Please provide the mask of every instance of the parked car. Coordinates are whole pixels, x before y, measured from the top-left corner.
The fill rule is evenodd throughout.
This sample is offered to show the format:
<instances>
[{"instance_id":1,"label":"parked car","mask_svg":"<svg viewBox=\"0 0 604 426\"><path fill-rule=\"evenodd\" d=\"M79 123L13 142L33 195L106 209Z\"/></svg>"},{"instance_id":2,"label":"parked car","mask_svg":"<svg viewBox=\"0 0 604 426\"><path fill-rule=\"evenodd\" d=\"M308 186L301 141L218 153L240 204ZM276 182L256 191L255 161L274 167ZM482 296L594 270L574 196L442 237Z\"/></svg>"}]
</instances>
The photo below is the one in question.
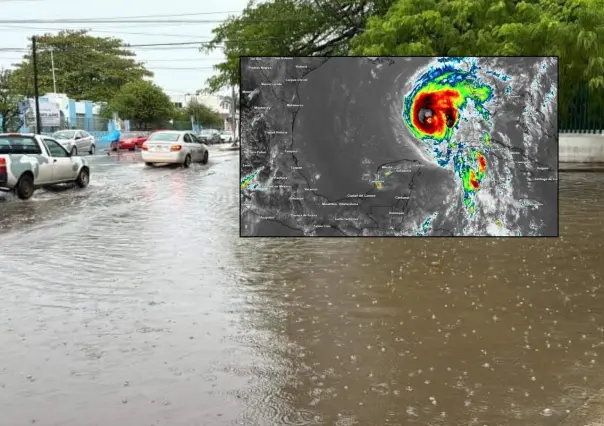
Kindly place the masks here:
<instances>
[{"instance_id":1,"label":"parked car","mask_svg":"<svg viewBox=\"0 0 604 426\"><path fill-rule=\"evenodd\" d=\"M223 143L232 143L234 140L234 136L233 132L229 131L222 131L224 132L220 132L220 137Z\"/></svg>"},{"instance_id":2,"label":"parked car","mask_svg":"<svg viewBox=\"0 0 604 426\"><path fill-rule=\"evenodd\" d=\"M141 149L143 144L147 139L149 137L142 133L132 132L126 132L122 133L118 142L111 142L110 149L115 152L117 149L134 151L138 148Z\"/></svg>"},{"instance_id":3,"label":"parked car","mask_svg":"<svg viewBox=\"0 0 604 426\"><path fill-rule=\"evenodd\" d=\"M71 155L56 139L46 136L31 134L20 134L0 134L0 190L9 191L14 191L20 199L26 200L32 197L36 189L41 187L64 183L74 183L82 189L88 185L90 177L90 170L86 159Z\"/></svg>"},{"instance_id":4,"label":"parked car","mask_svg":"<svg viewBox=\"0 0 604 426\"><path fill-rule=\"evenodd\" d=\"M56 140L69 152L74 156L80 154L89 153L90 155L94 155L96 151L96 142L94 137L84 130L73 129L71 130L63 130L53 133L52 137Z\"/></svg>"},{"instance_id":5,"label":"parked car","mask_svg":"<svg viewBox=\"0 0 604 426\"><path fill-rule=\"evenodd\" d=\"M200 162L203 164L207 164L209 157L208 147L194 134L188 131L160 131L152 133L143 145L141 155L143 160L148 167L158 163L181 164L187 169L192 162Z\"/></svg>"},{"instance_id":6,"label":"parked car","mask_svg":"<svg viewBox=\"0 0 604 426\"><path fill-rule=\"evenodd\" d=\"M222 142L222 140L220 134L221 133L216 130L212 129L204 129L198 134L198 138L204 143L209 145L218 144Z\"/></svg>"}]
</instances>

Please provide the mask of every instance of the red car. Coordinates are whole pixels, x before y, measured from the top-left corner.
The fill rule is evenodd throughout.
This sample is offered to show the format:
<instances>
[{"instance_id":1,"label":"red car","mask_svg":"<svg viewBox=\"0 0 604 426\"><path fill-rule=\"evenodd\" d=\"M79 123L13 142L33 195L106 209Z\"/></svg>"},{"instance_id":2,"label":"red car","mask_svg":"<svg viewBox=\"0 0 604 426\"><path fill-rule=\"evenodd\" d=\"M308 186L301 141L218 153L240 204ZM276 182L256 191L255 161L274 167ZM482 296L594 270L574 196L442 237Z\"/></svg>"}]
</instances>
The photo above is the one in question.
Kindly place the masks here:
<instances>
[{"instance_id":1,"label":"red car","mask_svg":"<svg viewBox=\"0 0 604 426\"><path fill-rule=\"evenodd\" d=\"M115 142L111 143L111 150L116 152L119 146L119 150L127 150L134 151L141 148L143 144L149 137L141 133L129 132L122 133L122 134L118 143Z\"/></svg>"}]
</instances>

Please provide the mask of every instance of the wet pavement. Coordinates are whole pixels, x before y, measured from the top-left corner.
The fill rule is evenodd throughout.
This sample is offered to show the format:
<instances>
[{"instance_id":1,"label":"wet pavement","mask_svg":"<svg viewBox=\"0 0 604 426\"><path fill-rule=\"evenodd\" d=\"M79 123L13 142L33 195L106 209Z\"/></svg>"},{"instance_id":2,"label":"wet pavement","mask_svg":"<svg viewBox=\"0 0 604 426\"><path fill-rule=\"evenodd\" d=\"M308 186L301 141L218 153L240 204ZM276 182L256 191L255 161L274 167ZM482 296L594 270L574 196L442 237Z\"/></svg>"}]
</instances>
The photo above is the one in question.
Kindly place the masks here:
<instances>
[{"instance_id":1,"label":"wet pavement","mask_svg":"<svg viewBox=\"0 0 604 426\"><path fill-rule=\"evenodd\" d=\"M102 426L301 425L554 425L604 385L604 305L602 256L604 233L604 173L562 174L560 239L239 239L238 153L214 153L206 167L146 169L139 163L98 156L92 161L92 181L88 189L36 194L28 203L11 199L0 203L0 408L2 425Z\"/></svg>"}]
</instances>

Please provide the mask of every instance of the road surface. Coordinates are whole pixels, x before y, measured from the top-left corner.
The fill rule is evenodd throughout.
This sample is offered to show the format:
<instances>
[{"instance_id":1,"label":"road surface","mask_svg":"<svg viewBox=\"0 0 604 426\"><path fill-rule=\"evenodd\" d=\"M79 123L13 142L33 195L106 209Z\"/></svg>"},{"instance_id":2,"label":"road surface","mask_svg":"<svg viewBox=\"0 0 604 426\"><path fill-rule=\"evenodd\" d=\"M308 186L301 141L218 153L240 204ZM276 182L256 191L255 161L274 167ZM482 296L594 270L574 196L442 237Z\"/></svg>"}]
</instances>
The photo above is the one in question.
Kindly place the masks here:
<instances>
[{"instance_id":1,"label":"road surface","mask_svg":"<svg viewBox=\"0 0 604 426\"><path fill-rule=\"evenodd\" d=\"M213 153L207 166L149 169L126 158L94 157L90 188L53 193L39 192L28 203L10 198L0 203L0 408L2 425L86 426L319 425L556 425L603 385L604 307L602 254L604 235L604 173L562 175L560 239L363 239L239 239L238 153Z\"/></svg>"}]
</instances>

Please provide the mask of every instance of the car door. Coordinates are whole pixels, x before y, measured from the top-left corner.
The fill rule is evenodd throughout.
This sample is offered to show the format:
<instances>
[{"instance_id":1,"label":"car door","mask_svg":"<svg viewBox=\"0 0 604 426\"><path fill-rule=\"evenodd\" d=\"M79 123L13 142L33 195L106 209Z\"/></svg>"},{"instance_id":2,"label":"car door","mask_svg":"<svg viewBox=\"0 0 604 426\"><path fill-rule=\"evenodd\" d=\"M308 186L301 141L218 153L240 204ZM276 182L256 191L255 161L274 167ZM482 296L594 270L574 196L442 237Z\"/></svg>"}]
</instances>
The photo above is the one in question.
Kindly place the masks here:
<instances>
[{"instance_id":1,"label":"car door","mask_svg":"<svg viewBox=\"0 0 604 426\"><path fill-rule=\"evenodd\" d=\"M196 154L196 161L201 161L203 158L203 145L202 147L203 142L195 135L191 134L192 140L193 138Z\"/></svg>"},{"instance_id":2,"label":"car door","mask_svg":"<svg viewBox=\"0 0 604 426\"><path fill-rule=\"evenodd\" d=\"M72 180L76 178L78 170L77 164L67 151L56 140L46 137L43 139L50 154L53 165L53 181L56 182Z\"/></svg>"},{"instance_id":3,"label":"car door","mask_svg":"<svg viewBox=\"0 0 604 426\"><path fill-rule=\"evenodd\" d=\"M84 145L85 141L83 139L82 133L79 131L75 131L74 136L74 141L79 155L80 155L85 151L85 147Z\"/></svg>"},{"instance_id":4,"label":"car door","mask_svg":"<svg viewBox=\"0 0 604 426\"><path fill-rule=\"evenodd\" d=\"M183 136L183 142L186 152L190 154L191 156L192 161L196 161L197 155L197 153L195 149L195 145L191 136L191 134L187 133L186 132Z\"/></svg>"},{"instance_id":5,"label":"car door","mask_svg":"<svg viewBox=\"0 0 604 426\"><path fill-rule=\"evenodd\" d=\"M83 150L86 152L90 152L92 144L93 144L93 138L89 133L85 131L81 131L81 132L83 139Z\"/></svg>"},{"instance_id":6,"label":"car door","mask_svg":"<svg viewBox=\"0 0 604 426\"><path fill-rule=\"evenodd\" d=\"M34 179L36 185L43 185L53 181L53 163L49 156L45 146L40 146L35 138L22 138L22 147L21 153L29 155L33 155L36 157L38 164L38 172Z\"/></svg>"}]
</instances>

